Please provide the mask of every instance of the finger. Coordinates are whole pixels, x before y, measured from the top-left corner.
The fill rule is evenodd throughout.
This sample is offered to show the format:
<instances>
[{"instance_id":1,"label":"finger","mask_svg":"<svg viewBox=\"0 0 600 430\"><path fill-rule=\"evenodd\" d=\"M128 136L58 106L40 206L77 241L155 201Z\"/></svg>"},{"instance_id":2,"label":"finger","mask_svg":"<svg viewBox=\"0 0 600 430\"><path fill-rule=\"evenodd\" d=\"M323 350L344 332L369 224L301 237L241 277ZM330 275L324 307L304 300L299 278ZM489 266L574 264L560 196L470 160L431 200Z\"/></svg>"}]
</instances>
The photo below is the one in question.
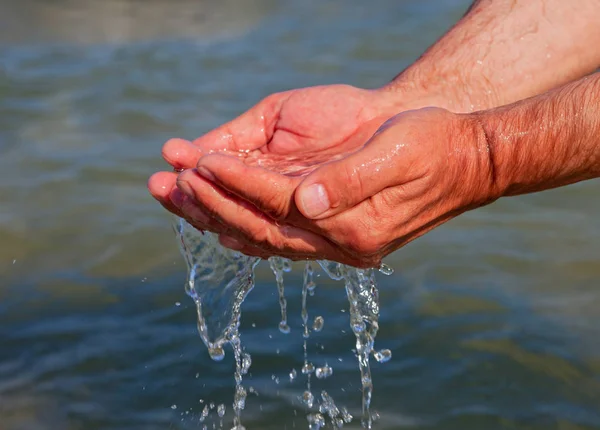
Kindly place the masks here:
<instances>
[{"instance_id":1,"label":"finger","mask_svg":"<svg viewBox=\"0 0 600 430\"><path fill-rule=\"evenodd\" d=\"M171 195L174 189L176 189L176 181L177 175L172 172L159 172L154 174L149 178L147 186L150 193L165 209L179 216L183 216L177 206L172 200Z\"/></svg>"},{"instance_id":2,"label":"finger","mask_svg":"<svg viewBox=\"0 0 600 430\"><path fill-rule=\"evenodd\" d=\"M202 151L198 146L187 140L176 138L174 138L167 141L163 146L162 151L162 155L165 160L168 163L176 169L186 169L195 167L199 159L202 155Z\"/></svg>"},{"instance_id":3,"label":"finger","mask_svg":"<svg viewBox=\"0 0 600 430\"><path fill-rule=\"evenodd\" d=\"M400 185L418 177L414 175L413 162L410 156L410 150L406 144L411 136L389 136L376 134L361 150L350 155L343 159L326 164L309 174L298 187L295 194L295 202L297 209L308 219L323 219L339 213L360 203L388 187Z\"/></svg>"},{"instance_id":4,"label":"finger","mask_svg":"<svg viewBox=\"0 0 600 430\"><path fill-rule=\"evenodd\" d=\"M223 234L219 235L219 242L225 247L242 253L246 255L260 258L266 260L274 255L287 258L294 260L293 261L310 259L313 256L306 254L301 254L297 253L293 254L277 254L255 246L250 245L247 241Z\"/></svg>"},{"instance_id":5,"label":"finger","mask_svg":"<svg viewBox=\"0 0 600 430\"><path fill-rule=\"evenodd\" d=\"M221 224L218 220L207 215L207 210L201 206L198 202L186 195L176 187L172 194L177 196L179 210L180 210L183 218L189 223L197 229L203 231L208 231L219 234L228 231L226 227Z\"/></svg>"},{"instance_id":6,"label":"finger","mask_svg":"<svg viewBox=\"0 0 600 430\"><path fill-rule=\"evenodd\" d=\"M197 171L205 179L245 200L273 219L281 221L289 217L291 213L295 210L293 196L296 186L300 183L301 178L285 176L265 169L244 164L243 160L223 155L214 154L205 156L199 160Z\"/></svg>"},{"instance_id":7,"label":"finger","mask_svg":"<svg viewBox=\"0 0 600 430\"><path fill-rule=\"evenodd\" d=\"M207 209L210 218L216 218L226 227L226 231L221 230L220 233L224 233L272 255L292 255L310 256L336 260L345 254L324 238L311 232L296 227L285 225L279 225L256 211L249 203L240 200L234 196L206 181L193 170L188 170L179 175L177 185L185 194L192 197Z\"/></svg>"},{"instance_id":8,"label":"finger","mask_svg":"<svg viewBox=\"0 0 600 430\"><path fill-rule=\"evenodd\" d=\"M256 105L238 117L196 139L193 143L199 147L203 152L220 151L233 151L237 152L242 151L253 150L266 145L273 135L275 126L282 103L289 97L289 92L283 92L274 94L264 99Z\"/></svg>"}]
</instances>

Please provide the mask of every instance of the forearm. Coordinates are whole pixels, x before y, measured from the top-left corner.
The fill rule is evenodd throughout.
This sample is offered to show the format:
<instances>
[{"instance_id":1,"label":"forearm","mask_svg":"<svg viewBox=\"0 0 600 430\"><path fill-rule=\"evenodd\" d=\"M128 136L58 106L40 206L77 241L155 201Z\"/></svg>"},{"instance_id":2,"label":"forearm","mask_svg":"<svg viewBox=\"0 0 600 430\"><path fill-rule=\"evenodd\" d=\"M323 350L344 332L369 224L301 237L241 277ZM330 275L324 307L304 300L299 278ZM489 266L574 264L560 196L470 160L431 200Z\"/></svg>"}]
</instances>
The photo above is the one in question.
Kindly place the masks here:
<instances>
[{"instance_id":1,"label":"forearm","mask_svg":"<svg viewBox=\"0 0 600 430\"><path fill-rule=\"evenodd\" d=\"M423 106L431 104L457 112L468 112L485 109L506 104L538 94L576 79L594 71L600 64L600 52L597 48L600 42L600 0L565 1L561 0L477 0L462 19L412 65L393 80L385 89L405 96L413 94Z\"/></svg>"},{"instance_id":2,"label":"forearm","mask_svg":"<svg viewBox=\"0 0 600 430\"><path fill-rule=\"evenodd\" d=\"M480 138L490 157L490 180L493 197L509 196L539 191L569 184L588 179L600 177L600 73L596 73L565 86L527 100L502 107L469 115L473 119L481 126Z\"/></svg>"}]
</instances>

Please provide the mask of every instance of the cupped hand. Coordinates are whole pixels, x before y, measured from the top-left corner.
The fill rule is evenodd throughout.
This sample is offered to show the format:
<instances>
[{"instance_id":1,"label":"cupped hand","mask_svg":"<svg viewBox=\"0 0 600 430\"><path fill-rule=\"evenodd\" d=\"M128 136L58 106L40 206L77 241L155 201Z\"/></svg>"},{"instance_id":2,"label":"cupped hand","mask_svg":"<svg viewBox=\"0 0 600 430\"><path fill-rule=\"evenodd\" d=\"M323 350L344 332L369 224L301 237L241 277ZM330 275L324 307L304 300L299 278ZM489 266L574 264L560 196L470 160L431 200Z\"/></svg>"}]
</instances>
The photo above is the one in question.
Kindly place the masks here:
<instances>
[{"instance_id":1,"label":"cupped hand","mask_svg":"<svg viewBox=\"0 0 600 430\"><path fill-rule=\"evenodd\" d=\"M365 90L346 85L329 85L292 90L271 95L237 118L192 141L172 139L164 145L162 153L166 161L176 170L194 169L201 156L215 152L223 152L233 155L263 154L294 155L325 153L340 153L363 144L384 121L400 109L395 102L396 96L384 90ZM192 215L178 209L187 198L175 187L177 175L171 171L158 173L152 176L148 184L150 192L165 208L178 215L189 218ZM197 212L201 208L191 208L191 212ZM187 201L186 205L191 206L192 202Z\"/></svg>"},{"instance_id":2,"label":"cupped hand","mask_svg":"<svg viewBox=\"0 0 600 430\"><path fill-rule=\"evenodd\" d=\"M441 109L429 108L402 113L385 122L365 145L344 158L318 166L313 172L303 177L286 175L247 164L242 160L219 154L206 155L199 159L197 169L182 172L177 182L189 204L179 201L179 207L192 221L196 215L202 220L199 224L219 234L222 244L247 254L262 257L278 255L293 259L328 259L360 267L376 267L384 256L465 211L489 203L497 197L494 188L494 174L485 136L474 115L457 115Z\"/></svg>"}]
</instances>

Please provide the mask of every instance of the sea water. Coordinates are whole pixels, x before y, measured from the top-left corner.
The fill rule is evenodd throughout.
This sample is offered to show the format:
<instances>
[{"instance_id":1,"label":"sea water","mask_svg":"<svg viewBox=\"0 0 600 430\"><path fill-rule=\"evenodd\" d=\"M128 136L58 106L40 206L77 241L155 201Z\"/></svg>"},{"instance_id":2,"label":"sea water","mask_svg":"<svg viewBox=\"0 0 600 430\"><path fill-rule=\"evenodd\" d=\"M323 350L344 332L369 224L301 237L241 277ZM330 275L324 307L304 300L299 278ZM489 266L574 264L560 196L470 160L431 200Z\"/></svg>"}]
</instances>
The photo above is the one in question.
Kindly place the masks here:
<instances>
[{"instance_id":1,"label":"sea water","mask_svg":"<svg viewBox=\"0 0 600 430\"><path fill-rule=\"evenodd\" d=\"M260 260L223 247L219 244L217 235L198 230L181 218L175 218L175 230L181 250L187 264L188 272L185 287L187 293L196 303L199 334L213 360L220 361L224 356L226 343L232 346L236 364L234 376L236 385L233 404L234 418L234 430L242 430L241 413L244 408L247 393L242 382L251 365L251 357L243 348L239 331L242 303L254 286L254 271ZM378 329L379 309L378 289L374 269L360 269L329 261L317 261L318 266L332 279L343 282L349 303L350 326L356 338L355 350L358 362L362 392L362 412L361 423L363 428L372 429L373 417L370 410L373 388L369 359L372 353L379 362L387 362L391 357L390 350L374 351L374 344ZM334 370L328 363L318 368L308 360L307 344L311 331L319 332L323 329L325 321L322 316L316 316L310 322L307 303L309 297L315 295L314 262L306 262L304 266L302 292L302 320L304 361L301 372L306 378L306 388L300 397L308 411L307 418L309 430L318 430L326 424L326 417L334 428L339 428L354 419L344 407L338 407L328 392L322 391L316 400L311 388L311 378L313 373L318 380L330 377ZM279 157L259 157L251 163L290 175L306 175L322 162L322 157L304 157L301 162ZM280 257L271 257L268 261L277 285L281 316L279 330L285 334L290 332L287 316L287 302L285 296L284 274L292 270L291 261ZM385 274L392 274L390 267L383 265L378 269ZM294 380L297 376L296 370L291 370L289 379Z\"/></svg>"}]
</instances>

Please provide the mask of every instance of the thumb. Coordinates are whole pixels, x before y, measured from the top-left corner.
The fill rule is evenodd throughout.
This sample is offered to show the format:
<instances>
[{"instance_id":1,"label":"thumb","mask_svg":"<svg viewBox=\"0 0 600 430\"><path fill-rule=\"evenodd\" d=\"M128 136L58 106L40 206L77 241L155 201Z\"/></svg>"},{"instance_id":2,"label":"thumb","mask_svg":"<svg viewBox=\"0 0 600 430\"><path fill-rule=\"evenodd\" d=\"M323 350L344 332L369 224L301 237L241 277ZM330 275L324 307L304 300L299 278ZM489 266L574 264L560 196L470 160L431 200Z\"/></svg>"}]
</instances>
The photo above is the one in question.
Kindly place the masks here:
<instances>
[{"instance_id":1,"label":"thumb","mask_svg":"<svg viewBox=\"0 0 600 430\"><path fill-rule=\"evenodd\" d=\"M380 129L362 149L340 160L323 165L306 177L298 187L294 197L297 208L308 219L323 219L339 213L358 204L371 197L388 187L394 186L409 180L408 176L401 172L412 163L407 163L406 156L411 151L406 151L406 142L402 142L403 137L397 135L393 138L395 143L390 144L392 140Z\"/></svg>"}]
</instances>

